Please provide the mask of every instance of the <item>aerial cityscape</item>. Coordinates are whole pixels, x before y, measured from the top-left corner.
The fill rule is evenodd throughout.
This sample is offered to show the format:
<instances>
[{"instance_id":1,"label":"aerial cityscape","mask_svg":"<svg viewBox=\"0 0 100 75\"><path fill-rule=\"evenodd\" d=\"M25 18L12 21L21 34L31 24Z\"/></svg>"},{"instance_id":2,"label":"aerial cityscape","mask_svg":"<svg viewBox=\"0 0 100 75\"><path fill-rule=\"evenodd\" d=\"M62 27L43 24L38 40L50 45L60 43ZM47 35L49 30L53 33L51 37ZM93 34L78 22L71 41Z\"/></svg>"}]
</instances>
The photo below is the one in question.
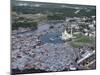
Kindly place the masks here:
<instances>
[{"instance_id":1,"label":"aerial cityscape","mask_svg":"<svg viewBox=\"0 0 100 75\"><path fill-rule=\"evenodd\" d=\"M36 73L51 72L71 71L84 70L92 70L96 69L96 6L84 5L67 4L49 3L39 2L23 1L11 0L11 70L13 75L20 74Z\"/></svg>"}]
</instances>

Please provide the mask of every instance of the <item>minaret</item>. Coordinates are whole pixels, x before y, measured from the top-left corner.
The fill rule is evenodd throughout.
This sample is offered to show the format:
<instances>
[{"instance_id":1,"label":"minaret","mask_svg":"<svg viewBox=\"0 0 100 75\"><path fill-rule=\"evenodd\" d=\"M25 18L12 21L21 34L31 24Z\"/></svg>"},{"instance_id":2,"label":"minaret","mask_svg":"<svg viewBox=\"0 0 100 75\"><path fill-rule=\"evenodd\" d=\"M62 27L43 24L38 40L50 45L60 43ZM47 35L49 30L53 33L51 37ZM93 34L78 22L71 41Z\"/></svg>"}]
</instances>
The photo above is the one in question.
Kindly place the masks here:
<instances>
[{"instance_id":1,"label":"minaret","mask_svg":"<svg viewBox=\"0 0 100 75\"><path fill-rule=\"evenodd\" d=\"M69 34L66 30L63 32L62 33L61 39L64 40L64 41L69 39L72 38L72 31L71 29L71 34Z\"/></svg>"},{"instance_id":2,"label":"minaret","mask_svg":"<svg viewBox=\"0 0 100 75\"><path fill-rule=\"evenodd\" d=\"M71 37L72 35L72 25L71 27Z\"/></svg>"}]
</instances>

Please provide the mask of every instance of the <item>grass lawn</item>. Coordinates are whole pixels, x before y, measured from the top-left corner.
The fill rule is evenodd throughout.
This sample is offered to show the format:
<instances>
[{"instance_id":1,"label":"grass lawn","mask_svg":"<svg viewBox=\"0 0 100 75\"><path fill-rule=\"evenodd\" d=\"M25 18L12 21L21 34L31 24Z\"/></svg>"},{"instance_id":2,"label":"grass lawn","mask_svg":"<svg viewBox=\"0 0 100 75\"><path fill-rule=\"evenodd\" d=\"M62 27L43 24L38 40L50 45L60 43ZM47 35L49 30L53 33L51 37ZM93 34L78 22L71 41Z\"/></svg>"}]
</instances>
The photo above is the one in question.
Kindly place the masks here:
<instances>
[{"instance_id":1,"label":"grass lawn","mask_svg":"<svg viewBox=\"0 0 100 75\"><path fill-rule=\"evenodd\" d=\"M76 48L83 47L81 46L93 45L95 42L95 38L87 36L82 36L84 35L80 36L79 38L79 36L71 41L71 45Z\"/></svg>"}]
</instances>

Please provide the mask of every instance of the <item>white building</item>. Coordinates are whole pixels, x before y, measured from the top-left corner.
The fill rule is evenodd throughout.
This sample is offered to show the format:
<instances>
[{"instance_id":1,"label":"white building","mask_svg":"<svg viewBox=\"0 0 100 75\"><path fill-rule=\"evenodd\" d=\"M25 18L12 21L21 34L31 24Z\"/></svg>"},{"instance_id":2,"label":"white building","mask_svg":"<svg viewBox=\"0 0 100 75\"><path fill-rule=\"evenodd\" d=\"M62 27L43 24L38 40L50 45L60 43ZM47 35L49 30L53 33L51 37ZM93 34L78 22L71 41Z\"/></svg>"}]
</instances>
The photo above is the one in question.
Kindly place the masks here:
<instances>
[{"instance_id":1,"label":"white building","mask_svg":"<svg viewBox=\"0 0 100 75\"><path fill-rule=\"evenodd\" d=\"M66 30L63 32L62 33L61 39L63 40L67 40L71 38L72 38L72 31L70 35Z\"/></svg>"}]
</instances>

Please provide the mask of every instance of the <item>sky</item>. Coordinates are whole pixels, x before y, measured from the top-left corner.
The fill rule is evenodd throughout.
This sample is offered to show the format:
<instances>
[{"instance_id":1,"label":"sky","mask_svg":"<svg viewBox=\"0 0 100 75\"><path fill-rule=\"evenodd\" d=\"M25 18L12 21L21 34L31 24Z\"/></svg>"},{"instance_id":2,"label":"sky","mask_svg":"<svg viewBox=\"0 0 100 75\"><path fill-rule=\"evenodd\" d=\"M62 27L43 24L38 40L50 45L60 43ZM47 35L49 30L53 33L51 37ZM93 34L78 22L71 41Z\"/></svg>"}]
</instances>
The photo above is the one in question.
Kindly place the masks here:
<instances>
[{"instance_id":1,"label":"sky","mask_svg":"<svg viewBox=\"0 0 100 75\"><path fill-rule=\"evenodd\" d=\"M34 1L45 2L58 3L63 3L76 4L89 5L96 5L96 0L18 0L21 1Z\"/></svg>"}]
</instances>

